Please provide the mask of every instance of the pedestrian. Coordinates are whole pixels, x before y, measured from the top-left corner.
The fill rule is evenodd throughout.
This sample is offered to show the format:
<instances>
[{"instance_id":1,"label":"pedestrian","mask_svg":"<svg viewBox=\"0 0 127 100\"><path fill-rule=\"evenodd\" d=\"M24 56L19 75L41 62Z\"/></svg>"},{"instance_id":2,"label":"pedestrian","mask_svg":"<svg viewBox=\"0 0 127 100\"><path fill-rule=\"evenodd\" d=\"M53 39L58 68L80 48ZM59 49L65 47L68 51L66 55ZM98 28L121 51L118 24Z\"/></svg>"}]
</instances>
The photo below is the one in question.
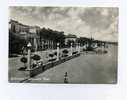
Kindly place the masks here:
<instances>
[{"instance_id":1,"label":"pedestrian","mask_svg":"<svg viewBox=\"0 0 127 100\"><path fill-rule=\"evenodd\" d=\"M64 79L64 83L68 83L68 74L69 73L65 72Z\"/></svg>"}]
</instances>

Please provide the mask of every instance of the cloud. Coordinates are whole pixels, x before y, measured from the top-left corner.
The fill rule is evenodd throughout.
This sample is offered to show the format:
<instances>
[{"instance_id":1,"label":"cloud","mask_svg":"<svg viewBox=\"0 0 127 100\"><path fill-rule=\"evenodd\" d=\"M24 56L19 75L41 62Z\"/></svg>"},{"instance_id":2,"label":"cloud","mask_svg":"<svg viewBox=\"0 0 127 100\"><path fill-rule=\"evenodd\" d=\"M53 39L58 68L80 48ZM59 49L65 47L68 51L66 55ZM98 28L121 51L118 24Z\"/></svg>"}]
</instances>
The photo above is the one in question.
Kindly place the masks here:
<instances>
[{"instance_id":1,"label":"cloud","mask_svg":"<svg viewBox=\"0 0 127 100\"><path fill-rule=\"evenodd\" d=\"M68 33L74 34L80 36L90 37L92 33L95 39L102 39L112 41L117 41L118 39L118 8L106 7L65 7L34 7L28 6L30 7L24 6L19 6L17 7L10 7L10 18L11 18L18 21L28 25L38 25L42 27L52 28L53 29L66 32L64 33L66 34L70 34Z\"/></svg>"}]
</instances>

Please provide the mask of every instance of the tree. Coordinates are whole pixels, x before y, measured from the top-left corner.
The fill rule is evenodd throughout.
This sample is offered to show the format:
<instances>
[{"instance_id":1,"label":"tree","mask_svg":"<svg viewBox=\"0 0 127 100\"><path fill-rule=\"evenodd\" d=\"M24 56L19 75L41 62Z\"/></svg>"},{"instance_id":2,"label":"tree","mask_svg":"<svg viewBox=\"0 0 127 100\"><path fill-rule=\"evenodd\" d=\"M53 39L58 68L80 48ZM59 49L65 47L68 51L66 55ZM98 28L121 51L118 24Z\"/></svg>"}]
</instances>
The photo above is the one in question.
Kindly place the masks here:
<instances>
[{"instance_id":1,"label":"tree","mask_svg":"<svg viewBox=\"0 0 127 100\"><path fill-rule=\"evenodd\" d=\"M33 68L37 66L37 61L38 61L42 58L38 55L36 54L34 54L31 58L36 61L35 64L34 62L32 66Z\"/></svg>"},{"instance_id":2,"label":"tree","mask_svg":"<svg viewBox=\"0 0 127 100\"><path fill-rule=\"evenodd\" d=\"M78 51L75 51L71 54L74 55L78 53Z\"/></svg>"},{"instance_id":3,"label":"tree","mask_svg":"<svg viewBox=\"0 0 127 100\"><path fill-rule=\"evenodd\" d=\"M57 59L55 57L53 60L54 54L52 53L50 53L49 56L51 59L49 59L49 61L53 61Z\"/></svg>"},{"instance_id":4,"label":"tree","mask_svg":"<svg viewBox=\"0 0 127 100\"><path fill-rule=\"evenodd\" d=\"M22 51L22 47L26 45L26 40L22 38L18 35L13 34L15 33L9 32L9 56L13 54L20 54Z\"/></svg>"},{"instance_id":5,"label":"tree","mask_svg":"<svg viewBox=\"0 0 127 100\"><path fill-rule=\"evenodd\" d=\"M55 50L54 55L57 56L57 52Z\"/></svg>"},{"instance_id":6,"label":"tree","mask_svg":"<svg viewBox=\"0 0 127 100\"><path fill-rule=\"evenodd\" d=\"M33 57L32 55L32 59L37 61L41 59L42 58L38 55L36 53Z\"/></svg>"},{"instance_id":7,"label":"tree","mask_svg":"<svg viewBox=\"0 0 127 100\"><path fill-rule=\"evenodd\" d=\"M54 56L54 54L49 54L49 57L53 58Z\"/></svg>"},{"instance_id":8,"label":"tree","mask_svg":"<svg viewBox=\"0 0 127 100\"><path fill-rule=\"evenodd\" d=\"M63 57L67 57L68 56L68 52L70 52L66 49L65 49L61 52L63 53Z\"/></svg>"},{"instance_id":9,"label":"tree","mask_svg":"<svg viewBox=\"0 0 127 100\"><path fill-rule=\"evenodd\" d=\"M25 69L27 68L26 64L27 62L27 58L26 57L22 57L20 60L23 64L24 62L24 67L20 68L20 70Z\"/></svg>"}]
</instances>

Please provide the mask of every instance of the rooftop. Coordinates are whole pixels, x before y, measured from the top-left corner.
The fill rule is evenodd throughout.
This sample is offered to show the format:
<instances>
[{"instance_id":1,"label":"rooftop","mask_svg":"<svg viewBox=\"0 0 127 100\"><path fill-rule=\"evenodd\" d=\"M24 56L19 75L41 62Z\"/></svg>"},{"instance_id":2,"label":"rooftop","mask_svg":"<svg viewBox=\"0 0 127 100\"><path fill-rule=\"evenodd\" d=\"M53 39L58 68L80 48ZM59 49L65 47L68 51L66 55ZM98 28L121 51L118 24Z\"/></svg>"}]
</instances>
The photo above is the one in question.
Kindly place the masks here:
<instances>
[{"instance_id":1,"label":"rooftop","mask_svg":"<svg viewBox=\"0 0 127 100\"><path fill-rule=\"evenodd\" d=\"M64 37L68 38L77 38L77 36L72 34L69 34Z\"/></svg>"}]
</instances>

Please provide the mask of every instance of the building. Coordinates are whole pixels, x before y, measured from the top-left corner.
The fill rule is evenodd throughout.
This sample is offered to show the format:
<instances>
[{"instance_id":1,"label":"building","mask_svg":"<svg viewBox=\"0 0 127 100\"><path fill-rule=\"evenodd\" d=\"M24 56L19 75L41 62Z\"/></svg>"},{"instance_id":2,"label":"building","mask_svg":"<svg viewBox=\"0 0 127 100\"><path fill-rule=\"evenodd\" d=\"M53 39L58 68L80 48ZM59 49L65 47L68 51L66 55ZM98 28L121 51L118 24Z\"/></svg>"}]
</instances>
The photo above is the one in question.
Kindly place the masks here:
<instances>
[{"instance_id":1,"label":"building","mask_svg":"<svg viewBox=\"0 0 127 100\"><path fill-rule=\"evenodd\" d=\"M77 36L75 35L69 34L65 36L65 44L67 44L69 42L74 42L75 43L77 39Z\"/></svg>"},{"instance_id":2,"label":"building","mask_svg":"<svg viewBox=\"0 0 127 100\"><path fill-rule=\"evenodd\" d=\"M38 36L41 28L38 26L30 26L29 28L29 32L32 33L36 33Z\"/></svg>"},{"instance_id":3,"label":"building","mask_svg":"<svg viewBox=\"0 0 127 100\"><path fill-rule=\"evenodd\" d=\"M41 29L39 26L29 26L29 34L31 34L31 38L32 36L31 41L34 46L36 52L40 47L41 45L40 40L39 33Z\"/></svg>"},{"instance_id":4,"label":"building","mask_svg":"<svg viewBox=\"0 0 127 100\"><path fill-rule=\"evenodd\" d=\"M9 31L10 31L14 33L23 34L27 34L29 31L29 26L27 25L23 25L25 24L20 23L17 21L11 19L9 23Z\"/></svg>"},{"instance_id":5,"label":"building","mask_svg":"<svg viewBox=\"0 0 127 100\"><path fill-rule=\"evenodd\" d=\"M39 33L41 28L38 26L33 26L25 25L17 21L11 19L9 23L9 32L13 33L14 34L20 38L22 38L26 40L28 43L30 41L34 49L37 50L39 48L40 44L39 37Z\"/></svg>"}]
</instances>

